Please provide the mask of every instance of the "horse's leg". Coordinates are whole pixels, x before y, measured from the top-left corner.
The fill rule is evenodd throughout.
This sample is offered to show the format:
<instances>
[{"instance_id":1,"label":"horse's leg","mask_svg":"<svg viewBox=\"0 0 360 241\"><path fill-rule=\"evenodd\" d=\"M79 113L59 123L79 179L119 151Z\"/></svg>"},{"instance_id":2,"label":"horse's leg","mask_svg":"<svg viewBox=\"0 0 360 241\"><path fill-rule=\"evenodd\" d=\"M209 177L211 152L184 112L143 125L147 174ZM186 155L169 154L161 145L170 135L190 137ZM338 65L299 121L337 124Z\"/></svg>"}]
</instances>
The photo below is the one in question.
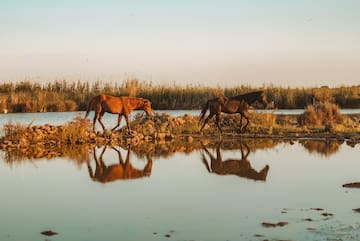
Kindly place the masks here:
<instances>
[{"instance_id":1,"label":"horse's leg","mask_svg":"<svg viewBox=\"0 0 360 241\"><path fill-rule=\"evenodd\" d=\"M125 116L126 123L127 125L128 133L131 134L131 130L129 121L128 114L123 115Z\"/></svg>"},{"instance_id":2,"label":"horse's leg","mask_svg":"<svg viewBox=\"0 0 360 241\"><path fill-rule=\"evenodd\" d=\"M221 113L217 113L216 116L216 124L222 135L223 131L220 124L220 119Z\"/></svg>"},{"instance_id":3,"label":"horse's leg","mask_svg":"<svg viewBox=\"0 0 360 241\"><path fill-rule=\"evenodd\" d=\"M94 173L90 164L90 162L91 161L87 160L87 165L88 171L90 178L93 178L91 179L95 178L95 177ZM95 162L96 164L96 158L97 160L95 152L95 148L94 147L94 152Z\"/></svg>"},{"instance_id":4,"label":"horse's leg","mask_svg":"<svg viewBox=\"0 0 360 241\"><path fill-rule=\"evenodd\" d=\"M215 114L211 113L209 115L205 120L201 128L200 129L200 133L204 127L208 122L214 115Z\"/></svg>"},{"instance_id":5,"label":"horse's leg","mask_svg":"<svg viewBox=\"0 0 360 241\"><path fill-rule=\"evenodd\" d=\"M245 114L246 113L242 113L247 122L244 127L244 129L243 127L244 132L249 123L250 122L249 119Z\"/></svg>"},{"instance_id":6,"label":"horse's leg","mask_svg":"<svg viewBox=\"0 0 360 241\"><path fill-rule=\"evenodd\" d=\"M240 113L240 132L242 132L242 121L243 117L242 113Z\"/></svg>"},{"instance_id":7,"label":"horse's leg","mask_svg":"<svg viewBox=\"0 0 360 241\"><path fill-rule=\"evenodd\" d=\"M103 111L101 111L99 115L98 120L102 127L104 131L106 130L104 125L102 121L102 118L105 112Z\"/></svg>"},{"instance_id":8,"label":"horse's leg","mask_svg":"<svg viewBox=\"0 0 360 241\"><path fill-rule=\"evenodd\" d=\"M202 161L209 173L211 173L212 172L207 160L205 154L207 154L210 158L211 161L214 158L212 154L208 151L204 144L201 141L201 143L203 150L201 153L202 159Z\"/></svg>"},{"instance_id":9,"label":"horse's leg","mask_svg":"<svg viewBox=\"0 0 360 241\"><path fill-rule=\"evenodd\" d=\"M95 128L96 120L100 118L99 117L101 111L101 107L97 107L95 110L93 121L93 130L95 133Z\"/></svg>"},{"instance_id":10,"label":"horse's leg","mask_svg":"<svg viewBox=\"0 0 360 241\"><path fill-rule=\"evenodd\" d=\"M124 165L124 160L123 162L122 156L120 151L114 147L112 147L113 150L117 152L118 156L119 162L120 165Z\"/></svg>"},{"instance_id":11,"label":"horse's leg","mask_svg":"<svg viewBox=\"0 0 360 241\"><path fill-rule=\"evenodd\" d=\"M98 112L97 114L96 110L93 118L93 132L95 132L95 127L96 121L98 117Z\"/></svg>"},{"instance_id":12,"label":"horse's leg","mask_svg":"<svg viewBox=\"0 0 360 241\"><path fill-rule=\"evenodd\" d=\"M103 159L103 156L107 148L107 145L105 145L100 155L99 156L98 160L99 164L100 166L101 164L101 168L102 172L106 169L106 167L105 163Z\"/></svg>"},{"instance_id":13,"label":"horse's leg","mask_svg":"<svg viewBox=\"0 0 360 241\"><path fill-rule=\"evenodd\" d=\"M122 114L119 114L118 117L118 121L116 126L110 130L114 131L120 124L122 119Z\"/></svg>"}]
</instances>

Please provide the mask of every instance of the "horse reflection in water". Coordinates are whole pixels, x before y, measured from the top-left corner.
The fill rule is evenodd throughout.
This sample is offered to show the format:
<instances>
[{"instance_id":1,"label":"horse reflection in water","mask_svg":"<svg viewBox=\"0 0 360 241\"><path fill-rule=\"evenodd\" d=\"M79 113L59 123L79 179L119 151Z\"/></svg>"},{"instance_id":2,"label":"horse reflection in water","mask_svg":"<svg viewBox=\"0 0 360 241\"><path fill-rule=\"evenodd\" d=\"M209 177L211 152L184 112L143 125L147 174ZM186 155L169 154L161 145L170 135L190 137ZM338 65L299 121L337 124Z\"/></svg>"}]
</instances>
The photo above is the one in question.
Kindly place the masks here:
<instances>
[{"instance_id":1,"label":"horse reflection in water","mask_svg":"<svg viewBox=\"0 0 360 241\"><path fill-rule=\"evenodd\" d=\"M220 149L221 145L221 141L216 148L216 157L211 153L207 149L204 145L202 145L204 152L201 153L202 157L202 160L206 167L209 172L215 173L219 175L236 175L240 177L261 181L265 181L269 170L269 166L267 165L259 172L252 168L250 161L247 159L250 152L249 147L245 144L241 144L240 150L241 152L241 159L232 159L222 160L222 157ZM205 153L208 155L211 161L210 167L206 158Z\"/></svg>"},{"instance_id":2,"label":"horse reflection in water","mask_svg":"<svg viewBox=\"0 0 360 241\"><path fill-rule=\"evenodd\" d=\"M152 162L151 158L147 155L147 163L142 170L137 169L133 167L130 161L130 147L128 148L125 162L123 161L122 156L120 151L114 147L110 147L118 154L119 164L114 164L107 166L103 160L103 156L107 148L106 144L98 158L96 155L95 147L93 150L93 153L96 166L94 173L89 161L87 165L90 177L94 180L102 183L106 183L118 180L135 179L145 177L149 177L151 173L152 167Z\"/></svg>"}]
</instances>

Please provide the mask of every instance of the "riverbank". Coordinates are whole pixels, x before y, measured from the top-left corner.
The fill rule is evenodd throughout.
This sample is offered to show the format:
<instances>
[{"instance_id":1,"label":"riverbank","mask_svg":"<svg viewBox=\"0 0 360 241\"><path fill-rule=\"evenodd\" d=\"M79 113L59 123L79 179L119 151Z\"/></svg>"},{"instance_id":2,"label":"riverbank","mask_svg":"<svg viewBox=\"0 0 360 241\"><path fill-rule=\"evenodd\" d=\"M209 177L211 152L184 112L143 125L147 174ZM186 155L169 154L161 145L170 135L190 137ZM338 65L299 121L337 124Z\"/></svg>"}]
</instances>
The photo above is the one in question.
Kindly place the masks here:
<instances>
[{"instance_id":1,"label":"riverbank","mask_svg":"<svg viewBox=\"0 0 360 241\"><path fill-rule=\"evenodd\" d=\"M199 123L198 117L186 114L183 116L175 117L166 113L149 117L140 114L136 115L134 119L130 124L132 129L131 134L127 133L126 126L113 132L109 130L105 131L92 132L90 120L78 117L64 125L53 125L49 124L32 126L31 123L27 126L9 123L3 126L3 134L0 139L0 149L8 151L19 149L33 149L40 148L47 149L55 147L62 147L70 145L81 145L85 144L104 145L137 145L144 142L153 143L178 142L196 143L206 140L222 140L258 139L287 140L285 141L304 140L324 140L344 142L353 147L360 142L360 114L344 115L343 123L326 126L299 126L298 121L299 115L281 115L250 113L250 124L244 133L240 133L239 122L240 120L239 115L224 115L222 119L223 135L219 132L213 121L206 125L202 133L199 130Z\"/></svg>"}]
</instances>

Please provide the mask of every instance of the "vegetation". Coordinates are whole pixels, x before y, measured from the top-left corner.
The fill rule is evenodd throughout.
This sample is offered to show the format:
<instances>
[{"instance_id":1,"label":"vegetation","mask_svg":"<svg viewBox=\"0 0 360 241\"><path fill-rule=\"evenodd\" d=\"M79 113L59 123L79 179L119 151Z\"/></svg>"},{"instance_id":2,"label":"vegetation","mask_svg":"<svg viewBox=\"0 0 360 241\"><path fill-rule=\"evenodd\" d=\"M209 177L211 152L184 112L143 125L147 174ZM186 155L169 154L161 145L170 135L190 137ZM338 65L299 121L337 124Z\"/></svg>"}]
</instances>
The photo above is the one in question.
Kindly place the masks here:
<instances>
[{"instance_id":1,"label":"vegetation","mask_svg":"<svg viewBox=\"0 0 360 241\"><path fill-rule=\"evenodd\" d=\"M302 125L313 125L317 126L328 125L340 124L342 123L344 118L340 113L340 111L339 107L335 104L327 102L319 102L314 105L310 105L306 107L304 113L299 116L299 123Z\"/></svg>"},{"instance_id":2,"label":"vegetation","mask_svg":"<svg viewBox=\"0 0 360 241\"><path fill-rule=\"evenodd\" d=\"M78 117L64 125L57 126L48 124L39 126L35 126L9 123L3 126L0 138L0 149L10 152L19 150L26 155L33 153L38 157L50 157L61 154L59 150L64 146L93 145L117 145L126 146L130 143L133 147L144 143L141 147L143 151L150 152L153 146L146 143L154 143L175 150L179 142L185 141L186 145L180 145L186 151L190 151L193 145L205 144L212 140L226 140L238 142L239 138L253 139L254 143L258 143L261 138L276 140L304 138L329 138L341 141L346 140L349 145L354 146L360 142L360 124L358 115L346 116L341 123L336 123L330 129L322 126L310 125L300 126L297 121L297 116L292 115L288 116L250 112L249 116L251 121L245 133L240 133L239 115L224 115L222 122L224 133L221 138L213 120L206 126L201 134L199 130L199 118L186 114L180 117L174 117L166 113L149 116L138 114L131 123L132 132L128 134L126 126L114 132L108 131L93 133L89 120ZM160 153L153 153L155 156ZM72 150L68 148L68 153Z\"/></svg>"},{"instance_id":3,"label":"vegetation","mask_svg":"<svg viewBox=\"0 0 360 241\"><path fill-rule=\"evenodd\" d=\"M99 81L93 82L68 82L64 80L45 83L38 83L27 81L12 83L12 82L0 84L0 112L6 111L11 112L29 112L66 111L85 110L88 100L97 94L104 93L117 96L126 95L147 98L152 101L154 109L199 109L207 99L220 95L232 96L259 89L249 86L241 86L230 88L215 88L191 85L185 87L153 85L151 82L140 82L136 80L129 80L118 83L108 83ZM274 103L275 107L283 109L288 108L292 109L297 108L301 109L315 101L326 101L334 103L343 108L360 108L360 85L356 86L345 86L334 88L323 87L319 88L287 88L272 86L265 87L268 100Z\"/></svg>"},{"instance_id":4,"label":"vegetation","mask_svg":"<svg viewBox=\"0 0 360 241\"><path fill-rule=\"evenodd\" d=\"M303 140L299 142L305 149L309 151L309 153L317 153L323 156L327 157L335 153L339 150L342 143L337 141L333 141L315 140Z\"/></svg>"},{"instance_id":5,"label":"vegetation","mask_svg":"<svg viewBox=\"0 0 360 241\"><path fill-rule=\"evenodd\" d=\"M91 127L90 123L88 119L84 119L80 117L76 117L75 119L71 121L64 125L57 126L48 124L41 126L37 126L25 125L17 123L16 124L10 123L5 124L2 129L2 135L1 142L7 144L15 144L15 146L29 146L35 144L39 144L44 145L47 147L64 144L82 144L88 141L92 136Z\"/></svg>"}]
</instances>

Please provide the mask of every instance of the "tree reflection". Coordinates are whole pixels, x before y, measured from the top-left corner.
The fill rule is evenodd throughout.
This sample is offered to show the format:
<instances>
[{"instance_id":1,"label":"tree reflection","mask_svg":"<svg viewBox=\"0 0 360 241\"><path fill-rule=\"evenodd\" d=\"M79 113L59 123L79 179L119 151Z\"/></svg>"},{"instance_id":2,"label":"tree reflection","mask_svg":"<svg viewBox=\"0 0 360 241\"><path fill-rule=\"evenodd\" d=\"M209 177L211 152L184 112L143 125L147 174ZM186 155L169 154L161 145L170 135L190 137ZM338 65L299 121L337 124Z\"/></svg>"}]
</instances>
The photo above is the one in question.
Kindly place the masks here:
<instances>
[{"instance_id":1,"label":"tree reflection","mask_svg":"<svg viewBox=\"0 0 360 241\"><path fill-rule=\"evenodd\" d=\"M269 170L269 166L267 165L259 172L252 168L250 161L248 160L248 156L250 153L250 149L247 144L241 142L239 149L241 154L241 158L223 160L221 153L221 148L222 142L219 142L216 147L216 157L209 151L205 145L203 145L202 160L207 170L211 173L215 173L219 175L234 175L245 178L256 180L265 181ZM210 166L208 162L206 155L210 158Z\"/></svg>"},{"instance_id":2,"label":"tree reflection","mask_svg":"<svg viewBox=\"0 0 360 241\"><path fill-rule=\"evenodd\" d=\"M97 156L95 146L93 149L93 154L95 165L95 171L92 167L89 162L87 162L88 172L89 170L89 175L93 180L98 182L105 183L112 182L118 180L135 179L145 177L149 177L151 173L152 167L152 159L147 154L147 163L143 169L138 169L133 166L130 159L131 154L131 150L130 145L127 151L126 158L124 162L121 152L116 148L110 145L110 148L116 152L118 159L118 163L109 165L106 164L104 158L104 154L109 146L105 145L102 150L99 156Z\"/></svg>"}]
</instances>

